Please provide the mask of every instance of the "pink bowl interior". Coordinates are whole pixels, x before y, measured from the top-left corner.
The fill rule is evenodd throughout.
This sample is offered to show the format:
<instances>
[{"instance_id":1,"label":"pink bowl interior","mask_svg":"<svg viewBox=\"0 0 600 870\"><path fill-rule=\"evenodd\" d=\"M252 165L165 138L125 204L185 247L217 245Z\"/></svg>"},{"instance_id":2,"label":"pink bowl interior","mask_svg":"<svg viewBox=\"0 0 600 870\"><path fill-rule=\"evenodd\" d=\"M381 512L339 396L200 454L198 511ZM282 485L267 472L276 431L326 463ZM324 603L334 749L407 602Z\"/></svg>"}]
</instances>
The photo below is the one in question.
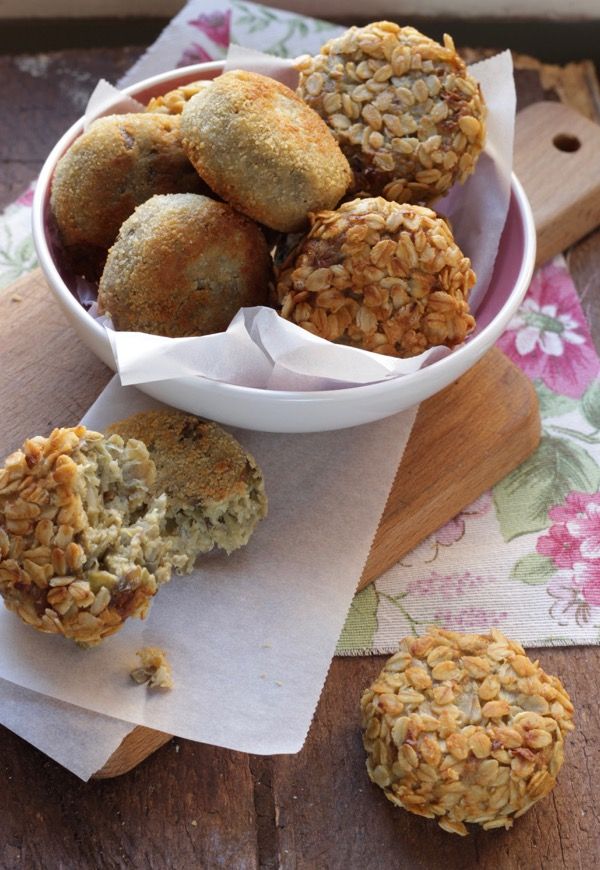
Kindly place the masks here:
<instances>
[{"instance_id":1,"label":"pink bowl interior","mask_svg":"<svg viewBox=\"0 0 600 870\"><path fill-rule=\"evenodd\" d=\"M501 238L490 284L477 312L477 328L473 334L477 335L493 320L502 308L515 285L522 265L525 251L525 227L524 220L513 190L511 195L507 217Z\"/></svg>"}]
</instances>

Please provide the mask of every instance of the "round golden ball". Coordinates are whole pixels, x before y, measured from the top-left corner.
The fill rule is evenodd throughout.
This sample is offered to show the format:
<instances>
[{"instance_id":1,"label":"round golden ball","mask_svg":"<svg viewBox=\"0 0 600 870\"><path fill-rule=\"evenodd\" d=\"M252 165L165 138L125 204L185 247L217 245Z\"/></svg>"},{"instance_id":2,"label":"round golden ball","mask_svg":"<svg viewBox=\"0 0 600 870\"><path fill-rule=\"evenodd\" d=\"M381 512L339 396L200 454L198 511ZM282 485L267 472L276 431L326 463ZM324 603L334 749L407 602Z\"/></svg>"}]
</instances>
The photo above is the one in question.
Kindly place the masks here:
<instances>
[{"instance_id":1,"label":"round golden ball","mask_svg":"<svg viewBox=\"0 0 600 870\"><path fill-rule=\"evenodd\" d=\"M94 273L94 268L86 269L85 263L95 264L104 258L107 250L114 242L121 226L139 204L156 194L187 192L204 192L206 188L187 158L181 144L179 118L153 113L137 113L108 116L98 119L77 139L57 164L51 191L51 207L64 247L84 273Z\"/></svg>"},{"instance_id":2,"label":"round golden ball","mask_svg":"<svg viewBox=\"0 0 600 870\"><path fill-rule=\"evenodd\" d=\"M98 308L111 316L115 329L143 332L172 337L203 335L224 331L241 307L265 304L269 290L272 263L269 250L263 234L258 226L226 204L195 194L174 194L152 197L140 206L123 225L116 241L110 250L99 285Z\"/></svg>"},{"instance_id":3,"label":"round golden ball","mask_svg":"<svg viewBox=\"0 0 600 870\"><path fill-rule=\"evenodd\" d=\"M294 232L305 228L309 211L335 207L351 183L351 172L347 161L325 123L291 90L273 79L254 73L239 70L223 74L187 102L181 116L184 149L200 175L217 194L243 213L272 229L283 232Z\"/></svg>"},{"instance_id":4,"label":"round golden ball","mask_svg":"<svg viewBox=\"0 0 600 870\"><path fill-rule=\"evenodd\" d=\"M565 736L573 727L573 706L559 678L547 675L538 664L527 657L521 645L508 639L495 628L488 635L464 634L432 627L425 636L403 638L399 651L388 660L378 678L363 694L361 702L368 775L392 803L420 816L436 820L444 830L464 836L468 833L465 823L477 823L485 829L510 828L515 820L554 788L563 761Z\"/></svg>"},{"instance_id":5,"label":"round golden ball","mask_svg":"<svg viewBox=\"0 0 600 870\"><path fill-rule=\"evenodd\" d=\"M354 172L354 192L362 191L400 202L426 202L442 195L457 181L464 181L473 171L485 139L485 105L479 86L456 51L452 39L446 35L443 46L413 28L382 21L363 27L353 27L340 36L327 42L316 56L300 60L299 94L327 123L336 137Z\"/></svg>"},{"instance_id":6,"label":"round golden ball","mask_svg":"<svg viewBox=\"0 0 600 870\"><path fill-rule=\"evenodd\" d=\"M344 204L335 211L325 211L313 215L311 231L292 252L282 266L276 288L282 316L322 338L390 356L411 357L439 344L452 347L463 342L476 323L469 311L468 297L475 280L470 261L458 247L447 222L427 208L410 204L401 204L378 197L359 199Z\"/></svg>"}]
</instances>

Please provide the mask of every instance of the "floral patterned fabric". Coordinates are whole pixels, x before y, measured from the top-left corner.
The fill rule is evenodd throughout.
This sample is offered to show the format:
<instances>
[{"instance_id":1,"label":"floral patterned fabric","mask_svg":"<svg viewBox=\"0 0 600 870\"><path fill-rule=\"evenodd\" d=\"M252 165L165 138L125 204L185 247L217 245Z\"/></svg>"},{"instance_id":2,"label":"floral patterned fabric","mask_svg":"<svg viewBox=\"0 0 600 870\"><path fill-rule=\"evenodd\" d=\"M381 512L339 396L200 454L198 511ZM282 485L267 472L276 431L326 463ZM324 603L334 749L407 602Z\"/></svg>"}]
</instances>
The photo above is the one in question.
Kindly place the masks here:
<instances>
[{"instance_id":1,"label":"floral patterned fabric","mask_svg":"<svg viewBox=\"0 0 600 870\"><path fill-rule=\"evenodd\" d=\"M600 363L564 260L560 258L536 272L526 299L498 345L532 380L539 396L544 433L537 452L495 487L445 525L354 599L337 651L342 654L394 651L402 634L420 632L431 622L455 629L477 631L494 625L527 645L599 644L600 640ZM185 6L151 48L119 83L124 86L172 67L223 58L231 41L285 57L313 51L342 29L331 24L237 0L193 0ZM29 228L33 186L0 217L0 289L36 266Z\"/></svg>"},{"instance_id":2,"label":"floral patterned fabric","mask_svg":"<svg viewBox=\"0 0 600 870\"><path fill-rule=\"evenodd\" d=\"M479 631L494 625L528 645L563 645L600 643L600 378L600 364L576 292L562 257L536 272L526 299L499 342L500 348L533 380L540 402L543 433L539 449L511 474L429 538L355 598L337 652L393 651L403 633L418 633L430 622L452 629Z\"/></svg>"}]
</instances>

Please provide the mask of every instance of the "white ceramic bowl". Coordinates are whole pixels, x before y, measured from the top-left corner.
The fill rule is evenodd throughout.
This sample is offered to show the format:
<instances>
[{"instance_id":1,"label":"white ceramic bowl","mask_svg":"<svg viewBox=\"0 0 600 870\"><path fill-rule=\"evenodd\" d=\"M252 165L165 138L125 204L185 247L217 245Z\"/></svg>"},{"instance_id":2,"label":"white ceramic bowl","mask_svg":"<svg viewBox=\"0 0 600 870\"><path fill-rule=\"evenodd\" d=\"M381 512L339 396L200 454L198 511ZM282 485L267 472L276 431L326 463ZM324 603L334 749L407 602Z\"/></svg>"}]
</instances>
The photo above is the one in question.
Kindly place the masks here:
<instances>
[{"instance_id":1,"label":"white ceramic bowl","mask_svg":"<svg viewBox=\"0 0 600 870\"><path fill-rule=\"evenodd\" d=\"M466 343L444 358L414 373L395 380L334 390L302 392L266 390L227 384L198 377L190 377L139 386L145 393L172 406L224 423L255 430L294 433L340 429L375 421L411 407L441 390L469 369L492 347L504 330L526 293L534 266L536 240L532 214L522 187L513 174L510 206L490 287L478 311L476 332ZM41 268L63 311L79 336L106 364L115 369L111 347L104 329L80 305L61 278L50 249L45 218L49 204L50 186L56 163L82 131L84 122L81 118L61 138L48 157L40 173L33 204L33 236ZM210 62L176 70L142 81L124 92L146 102L152 97L194 80L214 78L222 72L222 62Z\"/></svg>"}]
</instances>

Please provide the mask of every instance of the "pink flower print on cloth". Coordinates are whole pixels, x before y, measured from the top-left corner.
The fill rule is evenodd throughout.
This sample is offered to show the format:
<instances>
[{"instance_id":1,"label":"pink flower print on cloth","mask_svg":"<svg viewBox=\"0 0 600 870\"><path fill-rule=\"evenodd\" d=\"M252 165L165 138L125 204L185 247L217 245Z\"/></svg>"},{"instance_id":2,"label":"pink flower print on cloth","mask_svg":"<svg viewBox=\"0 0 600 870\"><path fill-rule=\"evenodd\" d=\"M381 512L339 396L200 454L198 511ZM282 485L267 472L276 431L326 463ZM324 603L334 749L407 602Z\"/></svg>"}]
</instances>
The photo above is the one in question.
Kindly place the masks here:
<instances>
[{"instance_id":1,"label":"pink flower print on cloth","mask_svg":"<svg viewBox=\"0 0 600 870\"><path fill-rule=\"evenodd\" d=\"M433 536L437 545L444 546L450 546L463 538L466 530L466 523L469 517L483 516L489 511L492 504L492 497L491 492L485 492L470 505L439 529Z\"/></svg>"},{"instance_id":2,"label":"pink flower print on cloth","mask_svg":"<svg viewBox=\"0 0 600 870\"><path fill-rule=\"evenodd\" d=\"M230 40L231 16L231 9L221 12L216 11L208 14L201 14L195 19L190 20L188 23L199 30L215 43L225 48L228 47Z\"/></svg>"},{"instance_id":3,"label":"pink flower print on cloth","mask_svg":"<svg viewBox=\"0 0 600 870\"><path fill-rule=\"evenodd\" d=\"M600 613L600 580L599 566L595 566L588 563L577 563L572 571L565 570L557 573L547 585L547 593L554 601L549 610L550 617L563 627L570 626L583 627L596 619Z\"/></svg>"},{"instance_id":4,"label":"pink flower print on cloth","mask_svg":"<svg viewBox=\"0 0 600 870\"><path fill-rule=\"evenodd\" d=\"M566 496L564 504L552 507L548 512L549 517L553 522L547 535L540 537L537 542L537 553L551 557L557 567L569 568L581 560L598 560L598 568L600 572L600 493L571 492Z\"/></svg>"},{"instance_id":5,"label":"pink flower print on cloth","mask_svg":"<svg viewBox=\"0 0 600 870\"><path fill-rule=\"evenodd\" d=\"M540 378L552 391L574 398L580 398L591 381L598 373L600 366L571 278L565 268L554 263L550 263L535 274L526 298L518 312L509 323L507 330L498 343L502 350L533 379Z\"/></svg>"},{"instance_id":6,"label":"pink flower print on cloth","mask_svg":"<svg viewBox=\"0 0 600 870\"><path fill-rule=\"evenodd\" d=\"M600 560L600 494L596 494L588 503L583 512L578 513L577 517L568 521L566 527L572 538L578 541L581 555L584 559Z\"/></svg>"},{"instance_id":7,"label":"pink flower print on cloth","mask_svg":"<svg viewBox=\"0 0 600 870\"><path fill-rule=\"evenodd\" d=\"M214 59L199 43L193 43L186 48L177 64L178 67L182 67L204 62L208 62Z\"/></svg>"},{"instance_id":8,"label":"pink flower print on cloth","mask_svg":"<svg viewBox=\"0 0 600 870\"><path fill-rule=\"evenodd\" d=\"M600 607L600 493L589 493L574 491L567 495L563 504L551 508L548 513L553 523L547 534L538 538L536 548L538 553L551 559L554 565L561 569L548 584L547 592L555 600L549 614L563 626L573 620L579 625L589 622L592 617L592 608Z\"/></svg>"},{"instance_id":9,"label":"pink flower print on cloth","mask_svg":"<svg viewBox=\"0 0 600 870\"><path fill-rule=\"evenodd\" d=\"M207 62L222 57L230 42L231 22L231 9L223 11L217 11L201 14L187 22L189 26L195 28L205 37L204 44L194 41L189 44L184 51L177 65L179 67L195 64L201 62ZM211 51L211 43L214 47L214 51Z\"/></svg>"}]
</instances>

